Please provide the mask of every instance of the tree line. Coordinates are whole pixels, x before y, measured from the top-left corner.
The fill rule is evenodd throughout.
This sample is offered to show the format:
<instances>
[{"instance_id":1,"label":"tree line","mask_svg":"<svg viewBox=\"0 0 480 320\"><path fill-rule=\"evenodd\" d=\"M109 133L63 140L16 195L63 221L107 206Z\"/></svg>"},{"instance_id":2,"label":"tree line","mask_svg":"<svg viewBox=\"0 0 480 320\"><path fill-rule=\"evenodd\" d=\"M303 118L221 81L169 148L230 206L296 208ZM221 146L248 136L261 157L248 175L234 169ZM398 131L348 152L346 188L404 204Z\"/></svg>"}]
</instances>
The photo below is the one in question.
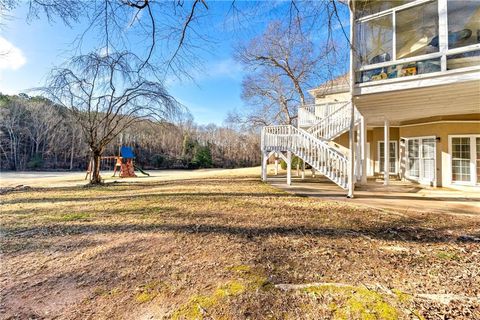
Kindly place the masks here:
<instances>
[{"instance_id":1,"label":"tree line","mask_svg":"<svg viewBox=\"0 0 480 320\"><path fill-rule=\"evenodd\" d=\"M37 1L29 0L27 20L46 18L50 23L58 19L70 27L86 20L89 27L78 35L77 39L71 47L73 56L60 66L54 67L44 87L36 89L44 98L23 96L2 98L0 125L1 169L7 168L12 170L79 168L90 159L92 166L91 184L102 183L99 170L103 164L102 157L116 154L120 145L132 145L136 150L138 163L148 168L228 166L251 165L258 163L258 136L253 129L247 130L234 127L199 126L190 121L175 121L185 110L169 93L164 81L170 74L178 78L192 78L191 71L198 63L197 48L208 41L208 26L217 25L208 20L209 3L204 0L169 2L143 0L61 1ZM240 123L251 128L272 124L295 124L298 105L308 103L304 90L342 72L336 67L342 59L342 44L347 38L341 19L341 5L346 8L341 0L324 1L295 1L279 6L261 2L238 6L235 1L231 2L229 11L244 17L247 11L257 16L259 10L272 18L264 33L239 45L237 59L248 73L242 83L242 98L251 109L245 112L232 112L228 118L230 123ZM7 15L23 3L17 0L0 1L0 16ZM94 39L91 51L84 52L81 47L85 39ZM140 40L144 45L132 47L132 39ZM337 24L343 32L335 32Z\"/></svg>"},{"instance_id":2,"label":"tree line","mask_svg":"<svg viewBox=\"0 0 480 320\"><path fill-rule=\"evenodd\" d=\"M177 123L145 120L139 121L128 127L105 147L102 156L115 156L119 154L119 149L121 145L131 146L135 152L137 165L147 169L223 167L228 168L259 165L260 161L259 146L260 142L258 133L250 129L237 127L227 124L220 126L212 124L208 125L199 125L187 117ZM91 155L91 151L76 117L65 108L43 97L33 97L23 94L13 96L0 94L0 170L85 170ZM113 160L102 160L101 165L102 169L113 169Z\"/></svg>"}]
</instances>

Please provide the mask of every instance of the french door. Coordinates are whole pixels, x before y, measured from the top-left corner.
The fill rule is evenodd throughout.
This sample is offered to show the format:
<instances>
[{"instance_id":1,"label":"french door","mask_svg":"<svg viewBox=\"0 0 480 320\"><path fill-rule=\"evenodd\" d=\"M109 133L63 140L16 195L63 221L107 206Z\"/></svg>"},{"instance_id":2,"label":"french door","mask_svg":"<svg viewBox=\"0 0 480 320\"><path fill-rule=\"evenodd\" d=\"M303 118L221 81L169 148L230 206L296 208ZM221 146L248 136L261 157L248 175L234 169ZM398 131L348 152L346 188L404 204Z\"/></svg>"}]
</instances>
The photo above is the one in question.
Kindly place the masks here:
<instances>
[{"instance_id":1,"label":"french door","mask_svg":"<svg viewBox=\"0 0 480 320\"><path fill-rule=\"evenodd\" d=\"M452 160L451 165L451 179L452 183L460 184L473 185L480 184L480 135L467 135L463 136L449 136L449 151Z\"/></svg>"},{"instance_id":2,"label":"french door","mask_svg":"<svg viewBox=\"0 0 480 320\"><path fill-rule=\"evenodd\" d=\"M396 174L398 173L397 162L398 164L397 158L398 160L397 145L397 141L390 140L389 145L389 174ZM385 170L385 158L384 141L378 141L378 145L379 165L379 172L384 174Z\"/></svg>"},{"instance_id":3,"label":"french door","mask_svg":"<svg viewBox=\"0 0 480 320\"><path fill-rule=\"evenodd\" d=\"M436 141L435 137L420 137L416 138L407 138L407 147L406 176L410 179L419 181L421 183L435 185L436 174Z\"/></svg>"}]
</instances>

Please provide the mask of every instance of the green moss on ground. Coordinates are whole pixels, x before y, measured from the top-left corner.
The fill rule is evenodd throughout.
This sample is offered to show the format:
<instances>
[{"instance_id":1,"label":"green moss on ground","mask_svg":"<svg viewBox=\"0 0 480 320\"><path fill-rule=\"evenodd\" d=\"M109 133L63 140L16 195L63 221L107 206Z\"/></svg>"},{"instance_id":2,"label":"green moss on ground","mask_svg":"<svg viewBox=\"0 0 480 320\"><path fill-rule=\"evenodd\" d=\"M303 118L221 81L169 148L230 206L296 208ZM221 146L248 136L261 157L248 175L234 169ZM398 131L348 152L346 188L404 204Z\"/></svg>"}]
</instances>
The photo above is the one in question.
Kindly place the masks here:
<instances>
[{"instance_id":1,"label":"green moss on ground","mask_svg":"<svg viewBox=\"0 0 480 320\"><path fill-rule=\"evenodd\" d=\"M163 291L164 291L168 290L168 286L164 283L159 281L153 281L143 285L139 288L139 292L135 295L135 301L139 303L144 303L148 302L152 300L159 294Z\"/></svg>"},{"instance_id":2,"label":"green moss on ground","mask_svg":"<svg viewBox=\"0 0 480 320\"><path fill-rule=\"evenodd\" d=\"M68 214L63 214L54 218L53 220L60 221L68 222L75 221L82 221L87 219L90 218L90 215L85 213L72 213Z\"/></svg>"},{"instance_id":3,"label":"green moss on ground","mask_svg":"<svg viewBox=\"0 0 480 320\"><path fill-rule=\"evenodd\" d=\"M236 279L227 282L219 286L209 295L195 295L190 298L188 302L183 305L172 314L172 319L203 319L207 317L209 310L214 309L220 306L231 298L241 295L248 291L255 291L261 289L266 290L273 287L265 276L254 271L251 267L244 265L239 265L228 268Z\"/></svg>"},{"instance_id":4,"label":"green moss on ground","mask_svg":"<svg viewBox=\"0 0 480 320\"><path fill-rule=\"evenodd\" d=\"M337 302L333 302L329 305L335 319L350 319L373 320L377 319L390 320L398 319L399 315L395 306L387 301L382 295L375 291L363 287L349 286L322 285L324 286L314 286L303 289L305 292L315 295L332 295Z\"/></svg>"},{"instance_id":5,"label":"green moss on ground","mask_svg":"<svg viewBox=\"0 0 480 320\"><path fill-rule=\"evenodd\" d=\"M435 255L440 259L450 261L456 261L460 260L460 258L455 252L447 251L440 251Z\"/></svg>"}]
</instances>

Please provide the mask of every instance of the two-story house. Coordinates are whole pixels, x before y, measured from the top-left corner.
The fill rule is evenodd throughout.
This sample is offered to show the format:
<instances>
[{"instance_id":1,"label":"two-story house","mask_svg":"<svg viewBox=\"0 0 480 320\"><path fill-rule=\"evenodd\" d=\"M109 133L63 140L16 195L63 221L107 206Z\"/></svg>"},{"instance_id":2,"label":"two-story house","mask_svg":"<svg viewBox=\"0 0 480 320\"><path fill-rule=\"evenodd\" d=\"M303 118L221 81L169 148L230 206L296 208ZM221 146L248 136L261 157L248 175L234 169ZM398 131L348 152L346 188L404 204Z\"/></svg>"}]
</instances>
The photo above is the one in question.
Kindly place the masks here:
<instances>
[{"instance_id":1,"label":"two-story house","mask_svg":"<svg viewBox=\"0 0 480 320\"><path fill-rule=\"evenodd\" d=\"M315 105L300 106L298 127L280 126L265 127L262 132L262 150L264 158L262 176L266 180L266 160L273 151L289 162L292 152L343 188L353 197L354 183L366 183L368 176L381 175L387 185L392 176L435 187L464 187L480 190L480 0L402 0L390 1L356 0L349 2L350 12L351 65L349 75L309 91L315 98Z\"/></svg>"}]
</instances>

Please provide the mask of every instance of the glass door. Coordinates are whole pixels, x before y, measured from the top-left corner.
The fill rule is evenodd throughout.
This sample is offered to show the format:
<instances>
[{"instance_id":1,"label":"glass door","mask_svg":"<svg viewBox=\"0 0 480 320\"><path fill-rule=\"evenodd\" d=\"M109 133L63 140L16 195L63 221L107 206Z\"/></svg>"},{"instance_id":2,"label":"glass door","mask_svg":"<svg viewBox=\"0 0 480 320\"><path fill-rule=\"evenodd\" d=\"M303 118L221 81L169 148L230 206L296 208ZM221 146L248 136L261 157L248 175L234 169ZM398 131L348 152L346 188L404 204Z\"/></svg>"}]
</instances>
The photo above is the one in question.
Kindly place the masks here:
<instances>
[{"instance_id":1,"label":"glass door","mask_svg":"<svg viewBox=\"0 0 480 320\"><path fill-rule=\"evenodd\" d=\"M397 141L390 141L389 146L389 173L392 174L396 174L398 173L397 166L397 157L398 159L397 150ZM385 172L384 168L385 164L385 154L384 143L385 142L381 141L378 143L379 159L379 165L380 173L384 173Z\"/></svg>"},{"instance_id":2,"label":"glass door","mask_svg":"<svg viewBox=\"0 0 480 320\"><path fill-rule=\"evenodd\" d=\"M421 139L421 167L420 165L421 180L426 183L433 184L435 177L435 153L436 139L432 138Z\"/></svg>"},{"instance_id":3,"label":"glass door","mask_svg":"<svg viewBox=\"0 0 480 320\"><path fill-rule=\"evenodd\" d=\"M470 166L471 158L471 148L470 137L452 137L451 141L452 155L452 182L470 182L471 180Z\"/></svg>"},{"instance_id":4,"label":"glass door","mask_svg":"<svg viewBox=\"0 0 480 320\"><path fill-rule=\"evenodd\" d=\"M419 139L408 139L407 142L407 177L411 179L418 180L420 175L420 156L419 149L420 151L419 143Z\"/></svg>"},{"instance_id":5,"label":"glass door","mask_svg":"<svg viewBox=\"0 0 480 320\"><path fill-rule=\"evenodd\" d=\"M418 181L423 184L435 185L436 173L436 139L433 137L422 138L411 138L407 139L407 145L406 174L407 178Z\"/></svg>"}]
</instances>

